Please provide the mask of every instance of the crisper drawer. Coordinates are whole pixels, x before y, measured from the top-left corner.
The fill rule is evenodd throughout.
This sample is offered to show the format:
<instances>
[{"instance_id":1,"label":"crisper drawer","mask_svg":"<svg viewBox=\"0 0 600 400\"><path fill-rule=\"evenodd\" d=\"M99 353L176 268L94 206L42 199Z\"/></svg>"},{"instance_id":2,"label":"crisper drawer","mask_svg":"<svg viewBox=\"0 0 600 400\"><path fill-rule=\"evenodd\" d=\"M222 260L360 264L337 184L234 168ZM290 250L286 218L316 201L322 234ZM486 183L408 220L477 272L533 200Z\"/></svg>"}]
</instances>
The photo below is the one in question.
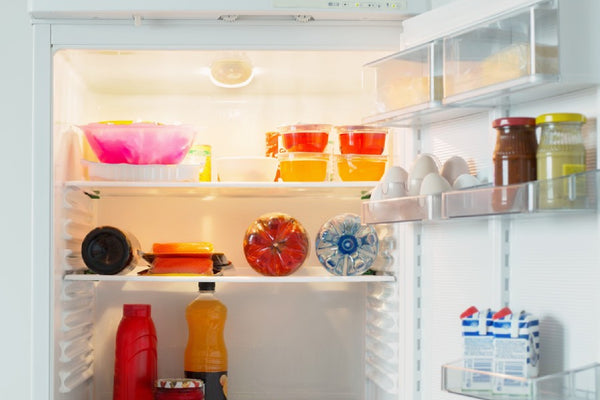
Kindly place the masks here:
<instances>
[{"instance_id":1,"label":"crisper drawer","mask_svg":"<svg viewBox=\"0 0 600 400\"><path fill-rule=\"evenodd\" d=\"M460 99L461 95L473 96L475 91L495 91L505 86L512 89L521 84L525 85L550 78L559 74L559 22L557 1L547 1L509 14L505 14L492 20L443 39L443 71L444 75L443 90L444 103L450 103Z\"/></svg>"},{"instance_id":2,"label":"crisper drawer","mask_svg":"<svg viewBox=\"0 0 600 400\"><path fill-rule=\"evenodd\" d=\"M376 98L378 112L383 113L398 111L402 112L417 111L421 108L425 108L440 102L442 93L441 80L441 54L441 41L433 41L433 42L394 54L366 65L366 67L372 68L375 72L377 99Z\"/></svg>"}]
</instances>

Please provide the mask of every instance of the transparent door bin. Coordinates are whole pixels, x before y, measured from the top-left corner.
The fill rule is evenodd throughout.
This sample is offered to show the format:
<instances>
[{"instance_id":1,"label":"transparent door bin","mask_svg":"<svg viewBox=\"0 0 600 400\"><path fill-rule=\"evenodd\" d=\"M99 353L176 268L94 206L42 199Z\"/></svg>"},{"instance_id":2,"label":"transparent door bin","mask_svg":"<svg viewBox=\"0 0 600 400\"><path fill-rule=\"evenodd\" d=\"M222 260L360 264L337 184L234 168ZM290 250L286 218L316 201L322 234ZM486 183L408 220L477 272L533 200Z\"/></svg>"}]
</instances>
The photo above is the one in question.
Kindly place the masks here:
<instances>
[{"instance_id":1,"label":"transparent door bin","mask_svg":"<svg viewBox=\"0 0 600 400\"><path fill-rule=\"evenodd\" d=\"M599 169L548 180L537 181L505 186L491 186L444 193L442 195L442 218L452 218L491 215L499 215L513 213L534 213L585 210L595 210L597 206L597 199L600 175Z\"/></svg>"},{"instance_id":2,"label":"transparent door bin","mask_svg":"<svg viewBox=\"0 0 600 400\"><path fill-rule=\"evenodd\" d=\"M377 100L377 107L379 112L397 117L440 105L442 93L441 61L442 53L441 41L436 41L403 51L365 65L375 70ZM381 119L387 119L383 115Z\"/></svg>"},{"instance_id":3,"label":"transparent door bin","mask_svg":"<svg viewBox=\"0 0 600 400\"><path fill-rule=\"evenodd\" d=\"M517 185L499 186L489 186L444 193L442 195L442 218L449 218L505 214L514 213L521 213L532 212L534 208L534 198L535 200L534 187L530 184L515 184Z\"/></svg>"},{"instance_id":4,"label":"transparent door bin","mask_svg":"<svg viewBox=\"0 0 600 400\"><path fill-rule=\"evenodd\" d=\"M443 93L443 104L459 102L487 94L498 94L499 90L521 89L530 85L555 79L559 72L558 45L559 41L558 18L558 9L554 1L545 1L515 12L456 35L444 38L443 65L444 72Z\"/></svg>"},{"instance_id":5,"label":"transparent door bin","mask_svg":"<svg viewBox=\"0 0 600 400\"><path fill-rule=\"evenodd\" d=\"M442 390L452 393L458 394L473 398L495 400L514 400L518 399L535 400L594 400L600 398L600 364L596 363L579 368L534 378L526 378L488 372L463 367L463 361L459 360L442 366ZM490 390L469 390L464 383L468 378L474 376L490 381ZM492 385L499 387L511 387L520 394L503 394L492 390Z\"/></svg>"},{"instance_id":6,"label":"transparent door bin","mask_svg":"<svg viewBox=\"0 0 600 400\"><path fill-rule=\"evenodd\" d=\"M436 195L428 195L405 197L374 201L363 202L362 209L362 219L363 223L385 223L400 222L423 221L440 219L441 215L441 194Z\"/></svg>"},{"instance_id":7,"label":"transparent door bin","mask_svg":"<svg viewBox=\"0 0 600 400\"><path fill-rule=\"evenodd\" d=\"M597 208L597 204L600 174L600 170L593 170L548 180L538 181L535 182L537 196L536 211L542 212L546 211L575 210L593 210Z\"/></svg>"}]
</instances>

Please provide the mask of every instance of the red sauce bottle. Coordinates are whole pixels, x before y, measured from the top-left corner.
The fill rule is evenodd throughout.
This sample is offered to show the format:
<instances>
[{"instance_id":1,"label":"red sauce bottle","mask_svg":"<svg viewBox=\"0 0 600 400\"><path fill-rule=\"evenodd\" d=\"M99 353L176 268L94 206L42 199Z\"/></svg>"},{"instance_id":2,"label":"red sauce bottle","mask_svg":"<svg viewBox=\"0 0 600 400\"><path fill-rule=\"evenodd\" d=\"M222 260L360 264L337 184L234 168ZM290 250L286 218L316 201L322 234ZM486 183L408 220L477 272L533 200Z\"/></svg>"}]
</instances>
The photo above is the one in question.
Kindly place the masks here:
<instances>
[{"instance_id":1,"label":"red sauce bottle","mask_svg":"<svg viewBox=\"0 0 600 400\"><path fill-rule=\"evenodd\" d=\"M155 327L151 317L151 306L146 304L123 304L123 317L118 327L116 338L114 384L113 393L113 400L153 400L153 389L157 376L157 339Z\"/></svg>"}]
</instances>

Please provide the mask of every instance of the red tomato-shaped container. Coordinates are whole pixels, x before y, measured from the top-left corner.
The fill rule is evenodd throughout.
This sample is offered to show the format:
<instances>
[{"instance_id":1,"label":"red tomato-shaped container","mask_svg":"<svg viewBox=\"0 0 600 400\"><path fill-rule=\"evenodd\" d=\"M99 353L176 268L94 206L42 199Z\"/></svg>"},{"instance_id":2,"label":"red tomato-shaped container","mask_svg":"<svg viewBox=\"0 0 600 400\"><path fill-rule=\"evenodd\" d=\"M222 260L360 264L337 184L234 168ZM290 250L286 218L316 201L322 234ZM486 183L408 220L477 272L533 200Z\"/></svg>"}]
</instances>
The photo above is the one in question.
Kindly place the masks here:
<instances>
[{"instance_id":1,"label":"red tomato-shaped container","mask_svg":"<svg viewBox=\"0 0 600 400\"><path fill-rule=\"evenodd\" d=\"M245 257L252 268L263 275L274 276L284 276L292 274L300 267L307 257L309 250L309 239L306 230L295 218L283 213L268 213L260 217L252 223L246 231L243 244Z\"/></svg>"}]
</instances>

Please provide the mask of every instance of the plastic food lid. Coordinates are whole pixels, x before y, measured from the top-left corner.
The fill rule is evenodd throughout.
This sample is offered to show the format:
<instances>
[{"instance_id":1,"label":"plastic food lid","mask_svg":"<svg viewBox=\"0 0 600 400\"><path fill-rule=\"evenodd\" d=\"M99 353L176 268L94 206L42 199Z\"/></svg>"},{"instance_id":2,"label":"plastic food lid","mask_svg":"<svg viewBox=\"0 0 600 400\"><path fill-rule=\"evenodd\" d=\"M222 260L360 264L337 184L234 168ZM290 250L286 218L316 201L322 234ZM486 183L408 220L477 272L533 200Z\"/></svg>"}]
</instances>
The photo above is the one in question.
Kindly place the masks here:
<instances>
[{"instance_id":1,"label":"plastic food lid","mask_svg":"<svg viewBox=\"0 0 600 400\"><path fill-rule=\"evenodd\" d=\"M123 304L123 315L127 317L146 317L150 316L151 312L151 306L148 304Z\"/></svg>"},{"instance_id":2,"label":"plastic food lid","mask_svg":"<svg viewBox=\"0 0 600 400\"><path fill-rule=\"evenodd\" d=\"M588 120L586 118L583 114L575 113L550 113L548 114L542 114L536 118L536 123L539 124L547 123L566 122L571 122L584 123Z\"/></svg>"},{"instance_id":3,"label":"plastic food lid","mask_svg":"<svg viewBox=\"0 0 600 400\"><path fill-rule=\"evenodd\" d=\"M290 125L277 127L277 131L281 133L281 134L297 132L321 132L328 133L331 129L332 125L328 124L299 124L295 125Z\"/></svg>"},{"instance_id":4,"label":"plastic food lid","mask_svg":"<svg viewBox=\"0 0 600 400\"><path fill-rule=\"evenodd\" d=\"M371 154L338 154L335 156L339 159L347 159L345 160L350 161L354 160L355 161L359 160L380 161L387 161L388 157L387 155Z\"/></svg>"},{"instance_id":5,"label":"plastic food lid","mask_svg":"<svg viewBox=\"0 0 600 400\"><path fill-rule=\"evenodd\" d=\"M358 133L379 134L388 134L388 128L379 127L364 125L345 125L343 126L334 126L335 130L339 133Z\"/></svg>"},{"instance_id":6,"label":"plastic food lid","mask_svg":"<svg viewBox=\"0 0 600 400\"><path fill-rule=\"evenodd\" d=\"M327 153L311 152L284 152L276 154L279 160L286 160L284 161L293 160L305 160L324 161L328 161L331 156Z\"/></svg>"},{"instance_id":7,"label":"plastic food lid","mask_svg":"<svg viewBox=\"0 0 600 400\"><path fill-rule=\"evenodd\" d=\"M157 379L155 383L155 387L160 388L170 389L193 388L203 388L204 384L202 380L196 379L174 378L160 378L162 379Z\"/></svg>"},{"instance_id":8,"label":"plastic food lid","mask_svg":"<svg viewBox=\"0 0 600 400\"><path fill-rule=\"evenodd\" d=\"M504 117L496 119L492 123L492 127L495 128L506 126L536 126L536 119L531 117Z\"/></svg>"}]
</instances>

